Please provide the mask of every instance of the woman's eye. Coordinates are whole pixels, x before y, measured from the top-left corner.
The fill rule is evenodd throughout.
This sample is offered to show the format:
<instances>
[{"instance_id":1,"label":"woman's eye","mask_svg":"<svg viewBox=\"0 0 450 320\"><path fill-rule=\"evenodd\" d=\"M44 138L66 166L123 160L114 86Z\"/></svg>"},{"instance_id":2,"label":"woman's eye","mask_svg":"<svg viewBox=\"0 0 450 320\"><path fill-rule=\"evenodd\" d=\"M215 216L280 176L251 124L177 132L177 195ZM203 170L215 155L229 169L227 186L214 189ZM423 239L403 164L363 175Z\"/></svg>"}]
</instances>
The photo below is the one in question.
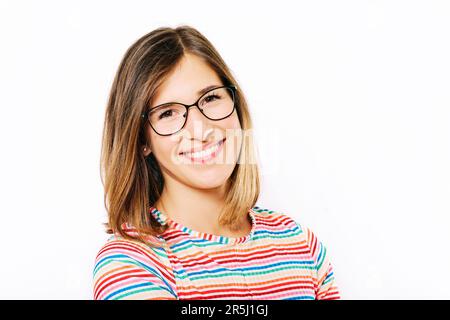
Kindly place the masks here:
<instances>
[{"instance_id":1,"label":"woman's eye","mask_svg":"<svg viewBox=\"0 0 450 320\"><path fill-rule=\"evenodd\" d=\"M163 112L159 115L159 119L170 117L172 116L172 114L173 110L167 110Z\"/></svg>"},{"instance_id":2,"label":"woman's eye","mask_svg":"<svg viewBox=\"0 0 450 320\"><path fill-rule=\"evenodd\" d=\"M220 99L220 96L213 94L214 95L207 96L205 99L206 102L211 102L217 99Z\"/></svg>"}]
</instances>

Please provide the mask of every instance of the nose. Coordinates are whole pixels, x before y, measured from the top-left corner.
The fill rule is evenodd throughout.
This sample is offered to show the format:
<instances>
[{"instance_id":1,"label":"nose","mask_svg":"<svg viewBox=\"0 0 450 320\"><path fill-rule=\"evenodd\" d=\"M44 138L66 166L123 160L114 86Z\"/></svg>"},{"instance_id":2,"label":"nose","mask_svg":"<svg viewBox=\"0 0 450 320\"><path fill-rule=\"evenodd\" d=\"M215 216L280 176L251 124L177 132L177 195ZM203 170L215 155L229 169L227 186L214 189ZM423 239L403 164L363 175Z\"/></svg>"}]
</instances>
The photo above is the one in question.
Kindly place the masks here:
<instances>
[{"instance_id":1,"label":"nose","mask_svg":"<svg viewBox=\"0 0 450 320\"><path fill-rule=\"evenodd\" d=\"M208 120L201 112L196 106L191 106L193 107L190 107L186 115L187 119L186 126L186 128L196 124L197 123L204 123Z\"/></svg>"},{"instance_id":2,"label":"nose","mask_svg":"<svg viewBox=\"0 0 450 320\"><path fill-rule=\"evenodd\" d=\"M194 107L189 108L187 115L187 121L184 129L188 131L193 138L201 140L203 139L203 133L210 128L209 119L205 117L197 107L193 106Z\"/></svg>"}]
</instances>

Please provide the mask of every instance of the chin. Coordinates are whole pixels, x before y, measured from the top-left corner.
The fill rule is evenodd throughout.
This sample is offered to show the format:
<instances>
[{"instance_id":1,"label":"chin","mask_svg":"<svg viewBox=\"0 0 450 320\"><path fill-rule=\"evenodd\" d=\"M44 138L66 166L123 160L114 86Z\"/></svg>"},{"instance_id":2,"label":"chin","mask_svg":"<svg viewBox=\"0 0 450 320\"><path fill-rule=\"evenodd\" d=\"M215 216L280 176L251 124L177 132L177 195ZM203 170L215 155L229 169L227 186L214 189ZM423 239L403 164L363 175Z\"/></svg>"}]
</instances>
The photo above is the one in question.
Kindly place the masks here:
<instances>
[{"instance_id":1,"label":"chin","mask_svg":"<svg viewBox=\"0 0 450 320\"><path fill-rule=\"evenodd\" d=\"M229 177L231 176L232 170L230 171L228 167L227 170L205 170L205 172L197 172L190 174L185 175L185 177L187 184L195 188L200 189L211 189L219 187L226 183Z\"/></svg>"}]
</instances>

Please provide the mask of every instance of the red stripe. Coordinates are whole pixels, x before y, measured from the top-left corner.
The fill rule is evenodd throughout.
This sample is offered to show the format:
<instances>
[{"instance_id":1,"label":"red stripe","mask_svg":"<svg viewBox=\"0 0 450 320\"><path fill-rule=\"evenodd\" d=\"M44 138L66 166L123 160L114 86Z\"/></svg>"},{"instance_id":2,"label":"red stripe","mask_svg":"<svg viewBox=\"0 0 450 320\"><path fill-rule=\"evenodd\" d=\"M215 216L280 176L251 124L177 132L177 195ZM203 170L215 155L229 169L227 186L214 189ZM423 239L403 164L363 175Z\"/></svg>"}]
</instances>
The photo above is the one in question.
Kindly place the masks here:
<instances>
[{"instance_id":1,"label":"red stripe","mask_svg":"<svg viewBox=\"0 0 450 320\"><path fill-rule=\"evenodd\" d=\"M118 282L129 278L130 278L132 274L135 278L136 277L148 278L151 274L142 270L139 272L146 272L142 274L137 274L135 268L134 270L124 271L126 272L113 273L100 282L101 283L95 284L95 296L99 296L107 287L114 284ZM112 280L111 283L107 281ZM119 277L122 276L124 277Z\"/></svg>"},{"instance_id":2,"label":"red stripe","mask_svg":"<svg viewBox=\"0 0 450 320\"><path fill-rule=\"evenodd\" d=\"M257 224L266 226L277 227L284 227L285 225L294 226L297 224L292 220L292 218L286 216L284 217L280 216L280 218L275 220L271 220L262 218L263 219L258 219Z\"/></svg>"},{"instance_id":3,"label":"red stripe","mask_svg":"<svg viewBox=\"0 0 450 320\"><path fill-rule=\"evenodd\" d=\"M258 288L251 288L251 292L246 288L243 289L233 288L233 293L227 294L223 294L231 291L230 289L226 290L221 289L198 292L198 296L193 295L188 293L181 293L178 295L184 299L212 299L222 297L232 297L239 296L243 297L252 296L258 296L278 293L287 291L288 290L312 290L312 286L305 286L295 285L290 287L286 287L274 286L265 291L258 292Z\"/></svg>"},{"instance_id":4,"label":"red stripe","mask_svg":"<svg viewBox=\"0 0 450 320\"><path fill-rule=\"evenodd\" d=\"M195 290L183 289L182 292L183 294L188 295L196 292L204 294L222 292L229 292L233 291L242 292L246 292L250 291L252 294L256 293L261 294L256 291L260 291L264 293L265 290L282 289L279 287L284 287L287 289L308 289L313 290L313 285L309 279L304 281L299 279L288 281L284 280L281 282L275 283L268 285L262 285L257 283L247 287L235 286L235 284L231 283L228 285L215 289L210 289L202 288Z\"/></svg>"},{"instance_id":5,"label":"red stripe","mask_svg":"<svg viewBox=\"0 0 450 320\"><path fill-rule=\"evenodd\" d=\"M166 267L161 263L157 257L152 256L146 252L129 245L125 244L113 244L115 245L108 246L107 250L102 250L102 253L107 253L109 256L117 253L111 250L118 249L125 249L126 251L120 251L120 254L125 254L125 256L128 250L128 252L133 252L139 254L141 254L162 269L166 269ZM135 258L131 256L132 259L136 260ZM149 263L144 263L147 264Z\"/></svg>"},{"instance_id":6,"label":"red stripe","mask_svg":"<svg viewBox=\"0 0 450 320\"><path fill-rule=\"evenodd\" d=\"M286 215L278 214L276 216L272 216L262 217L263 220L267 222L273 222L273 223L277 222L281 225L292 222L293 220L292 218Z\"/></svg>"},{"instance_id":7,"label":"red stripe","mask_svg":"<svg viewBox=\"0 0 450 320\"><path fill-rule=\"evenodd\" d=\"M186 238L186 233L181 231L181 230L176 229L172 229L163 234L164 238L167 242L170 240L171 240L179 238Z\"/></svg>"},{"instance_id":8,"label":"red stripe","mask_svg":"<svg viewBox=\"0 0 450 320\"><path fill-rule=\"evenodd\" d=\"M175 283L173 272L168 271L166 266L160 262L158 257L154 257L149 254L141 249L125 243L122 242L118 243L107 245L107 250L102 250L102 253L107 253L111 255L116 253L114 252L109 252L115 249L123 249L143 255L148 258L151 262L151 264L139 261L147 265L152 265L152 263L156 265L157 270L161 272L165 277L173 283ZM125 254L123 251L119 254ZM133 257L132 259L137 260ZM153 254L156 256L156 253Z\"/></svg>"},{"instance_id":9,"label":"red stripe","mask_svg":"<svg viewBox=\"0 0 450 320\"><path fill-rule=\"evenodd\" d=\"M326 299L331 300L340 299L340 296L338 291L330 291L332 292L328 292L325 296L321 297L321 299Z\"/></svg>"},{"instance_id":10,"label":"red stripe","mask_svg":"<svg viewBox=\"0 0 450 320\"><path fill-rule=\"evenodd\" d=\"M272 231L286 231L286 230L285 226L275 225L270 225L263 222L259 222L258 225L259 229L263 229L261 228L264 227L263 230ZM290 226L289 232L290 231L295 231L293 230L297 227L295 226Z\"/></svg>"},{"instance_id":11,"label":"red stripe","mask_svg":"<svg viewBox=\"0 0 450 320\"><path fill-rule=\"evenodd\" d=\"M316 238L314 234L311 230L308 230L309 235L310 233L311 239L311 254L313 258L315 258L317 247L317 243Z\"/></svg>"},{"instance_id":12,"label":"red stripe","mask_svg":"<svg viewBox=\"0 0 450 320\"><path fill-rule=\"evenodd\" d=\"M257 226L262 225L271 226L277 228L284 227L287 225L293 228L297 226L295 222L290 217L286 216L280 216L273 219L269 219L266 217L260 217L257 213L255 216L255 221ZM181 236L185 236L186 232L180 230L175 228L176 229L169 229L162 235L167 240L165 241L174 240ZM210 240L213 238L208 236L207 238ZM259 229L261 228L256 228Z\"/></svg>"},{"instance_id":13,"label":"red stripe","mask_svg":"<svg viewBox=\"0 0 450 320\"><path fill-rule=\"evenodd\" d=\"M307 255L311 252L305 247L305 251L295 252L301 248L270 248L265 250L250 252L247 254L241 254L237 257L235 253L232 253L224 255L215 255L214 260L210 258L206 255L203 255L200 259L192 258L188 260L183 261L183 267L190 267L195 266L199 264L212 263L242 262L247 260L247 258L258 259L273 257L276 253L281 254L293 254L295 253L300 255L303 254ZM286 257L287 260L291 257Z\"/></svg>"}]
</instances>

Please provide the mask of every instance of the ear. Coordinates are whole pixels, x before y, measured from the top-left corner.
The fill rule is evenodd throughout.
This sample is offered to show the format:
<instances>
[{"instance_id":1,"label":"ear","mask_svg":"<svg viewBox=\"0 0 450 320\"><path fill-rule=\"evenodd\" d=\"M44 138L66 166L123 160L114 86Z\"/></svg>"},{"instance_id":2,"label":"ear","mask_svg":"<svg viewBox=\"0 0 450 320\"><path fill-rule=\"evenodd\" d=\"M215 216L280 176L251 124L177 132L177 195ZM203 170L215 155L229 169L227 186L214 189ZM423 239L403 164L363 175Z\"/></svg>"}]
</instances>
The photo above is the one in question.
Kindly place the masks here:
<instances>
[{"instance_id":1,"label":"ear","mask_svg":"<svg viewBox=\"0 0 450 320\"><path fill-rule=\"evenodd\" d=\"M142 145L142 150L144 157L146 157L151 153L151 149L146 145L144 145L143 147Z\"/></svg>"}]
</instances>

